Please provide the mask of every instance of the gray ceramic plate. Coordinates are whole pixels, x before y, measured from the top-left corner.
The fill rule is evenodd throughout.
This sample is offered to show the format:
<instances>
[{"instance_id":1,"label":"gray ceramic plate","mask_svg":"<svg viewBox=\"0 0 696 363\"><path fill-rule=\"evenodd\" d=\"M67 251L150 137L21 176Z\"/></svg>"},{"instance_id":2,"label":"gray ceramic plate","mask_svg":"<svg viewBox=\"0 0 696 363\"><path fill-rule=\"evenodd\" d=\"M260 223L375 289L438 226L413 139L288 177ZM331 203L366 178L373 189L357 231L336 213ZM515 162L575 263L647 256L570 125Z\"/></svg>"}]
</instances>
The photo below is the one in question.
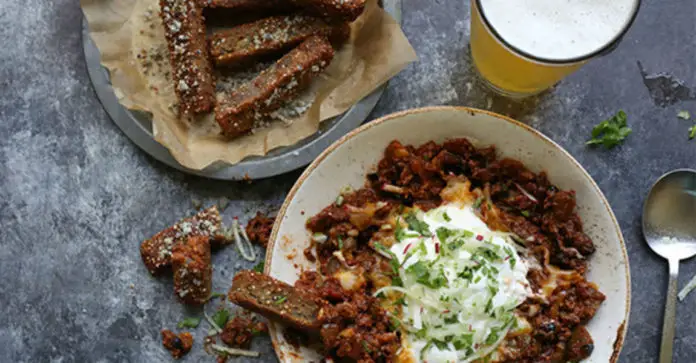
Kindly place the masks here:
<instances>
[{"instance_id":1,"label":"gray ceramic plate","mask_svg":"<svg viewBox=\"0 0 696 363\"><path fill-rule=\"evenodd\" d=\"M316 133L293 145L276 149L263 156L250 157L234 165L223 163L216 163L202 170L193 170L183 167L174 159L166 148L154 140L150 116L144 113L132 111L123 107L118 101L111 86L108 71L101 66L99 51L88 34L87 20L83 19L83 43L88 72L98 97L109 115L121 130L137 145L154 158L172 167L188 173L215 179L229 180L258 179L277 175L297 169L310 163L318 155L336 140L365 121L383 93L385 86L379 88L352 107L342 115L322 123ZM387 12L400 22L401 18L401 0L383 0L384 7Z\"/></svg>"}]
</instances>

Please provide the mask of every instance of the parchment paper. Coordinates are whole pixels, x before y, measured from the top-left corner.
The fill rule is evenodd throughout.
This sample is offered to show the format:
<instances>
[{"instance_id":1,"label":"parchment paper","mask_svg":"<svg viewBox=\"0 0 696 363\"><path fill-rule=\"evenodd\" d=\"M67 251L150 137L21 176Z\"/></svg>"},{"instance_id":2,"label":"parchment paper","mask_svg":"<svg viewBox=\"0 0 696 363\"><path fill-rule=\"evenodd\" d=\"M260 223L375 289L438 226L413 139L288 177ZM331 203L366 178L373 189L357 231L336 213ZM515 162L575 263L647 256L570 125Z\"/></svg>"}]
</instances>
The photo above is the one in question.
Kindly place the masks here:
<instances>
[{"instance_id":1,"label":"parchment paper","mask_svg":"<svg viewBox=\"0 0 696 363\"><path fill-rule=\"evenodd\" d=\"M249 135L230 140L220 135L220 130L212 114L190 119L179 119L175 111L176 96L173 87L165 37L159 14L158 0L81 0L81 5L89 24L90 35L100 51L102 63L110 72L112 85L121 104L130 109L146 111L152 114L154 136L157 141L166 147L177 161L188 168L199 170L218 161L234 164L251 155L263 155L275 148L293 144L317 132L320 122L341 114L416 59L416 54L397 23L374 0L370 0L363 15L353 23L350 41L341 48L326 71L312 83L311 89L294 104L283 109L283 122L271 122L268 127L257 129ZM250 71L245 74L235 74L233 80L254 75ZM232 86L218 83L219 92ZM307 110L298 117L296 112L303 109Z\"/></svg>"}]
</instances>

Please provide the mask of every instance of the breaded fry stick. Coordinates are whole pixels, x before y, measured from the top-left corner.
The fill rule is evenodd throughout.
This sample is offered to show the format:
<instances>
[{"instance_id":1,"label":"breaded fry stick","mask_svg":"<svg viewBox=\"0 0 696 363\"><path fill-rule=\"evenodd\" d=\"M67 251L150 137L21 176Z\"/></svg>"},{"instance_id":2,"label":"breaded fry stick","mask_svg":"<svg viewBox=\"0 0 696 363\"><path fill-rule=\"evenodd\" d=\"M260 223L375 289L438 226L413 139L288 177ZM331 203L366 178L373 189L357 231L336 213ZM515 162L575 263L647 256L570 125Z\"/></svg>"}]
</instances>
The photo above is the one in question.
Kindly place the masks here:
<instances>
[{"instance_id":1,"label":"breaded fry stick","mask_svg":"<svg viewBox=\"0 0 696 363\"><path fill-rule=\"evenodd\" d=\"M173 247L172 260L174 275L174 287L175 293L180 300L186 304L193 305L201 305L207 303L212 287L212 273L211 252L209 240L208 236L193 236L178 244Z\"/></svg>"},{"instance_id":2,"label":"breaded fry stick","mask_svg":"<svg viewBox=\"0 0 696 363\"><path fill-rule=\"evenodd\" d=\"M298 6L305 8L314 14L325 17L336 19L340 19L348 21L353 21L363 12L366 4L366 0L290 0L290 2Z\"/></svg>"},{"instance_id":3,"label":"breaded fry stick","mask_svg":"<svg viewBox=\"0 0 696 363\"><path fill-rule=\"evenodd\" d=\"M288 3L288 0L199 0L203 6L213 8L223 8L247 11L255 11L264 10L277 7L282 5Z\"/></svg>"},{"instance_id":4,"label":"breaded fry stick","mask_svg":"<svg viewBox=\"0 0 696 363\"><path fill-rule=\"evenodd\" d=\"M270 17L222 31L213 34L210 43L210 52L216 64L231 66L247 64L263 56L276 53L296 46L312 35L322 35L336 42L345 41L350 35L350 29L347 23L332 24L320 18L301 15L286 15Z\"/></svg>"},{"instance_id":5,"label":"breaded fry stick","mask_svg":"<svg viewBox=\"0 0 696 363\"><path fill-rule=\"evenodd\" d=\"M265 317L294 328L309 332L318 332L320 328L319 316L322 305L320 298L302 289L297 289L292 286L268 276L250 271L241 271L234 277L232 286L228 294L229 300L246 309L260 314Z\"/></svg>"},{"instance_id":6,"label":"breaded fry stick","mask_svg":"<svg viewBox=\"0 0 696 363\"><path fill-rule=\"evenodd\" d=\"M200 0L206 7L235 9L242 11L258 11L277 8L278 7L292 7L294 6L304 8L309 12L319 16L350 21L355 20L363 11L367 0Z\"/></svg>"},{"instance_id":7,"label":"breaded fry stick","mask_svg":"<svg viewBox=\"0 0 696 363\"><path fill-rule=\"evenodd\" d=\"M215 87L211 65L207 48L206 30L202 13L202 8L198 2L193 0L160 0L161 14L170 55L170 61L173 72L174 86L179 102L179 114L187 114L208 112L212 109L215 100L214 95Z\"/></svg>"},{"instance_id":8,"label":"breaded fry stick","mask_svg":"<svg viewBox=\"0 0 696 363\"><path fill-rule=\"evenodd\" d=\"M231 137L241 136L252 129L256 120L277 109L286 101L295 97L302 90L307 87L312 78L321 72L333 60L334 50L326 38L318 36L311 36L296 48L276 62L273 66L265 70L255 78L241 86L224 99L219 100L215 110L216 120L226 136Z\"/></svg>"},{"instance_id":9,"label":"breaded fry stick","mask_svg":"<svg viewBox=\"0 0 696 363\"><path fill-rule=\"evenodd\" d=\"M174 225L158 233L150 239L143 241L140 247L141 256L144 263L151 274L156 275L168 269L172 264L172 250L174 246L192 236L205 236L213 239L215 243L220 244L226 243L222 229L221 217L216 206L214 206L178 222Z\"/></svg>"}]
</instances>

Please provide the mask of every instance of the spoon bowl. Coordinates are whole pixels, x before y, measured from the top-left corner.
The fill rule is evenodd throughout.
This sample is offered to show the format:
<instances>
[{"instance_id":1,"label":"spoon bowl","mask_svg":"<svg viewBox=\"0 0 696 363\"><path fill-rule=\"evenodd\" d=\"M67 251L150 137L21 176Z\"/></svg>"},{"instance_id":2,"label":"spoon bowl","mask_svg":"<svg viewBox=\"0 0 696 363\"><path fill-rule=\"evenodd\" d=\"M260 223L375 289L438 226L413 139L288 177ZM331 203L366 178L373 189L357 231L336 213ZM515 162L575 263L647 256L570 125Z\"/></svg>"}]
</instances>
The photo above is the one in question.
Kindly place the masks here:
<instances>
[{"instance_id":1,"label":"spoon bowl","mask_svg":"<svg viewBox=\"0 0 696 363\"><path fill-rule=\"evenodd\" d=\"M679 261L690 258L696 255L696 170L680 169L664 174L653 186L644 204L642 225L644 236L650 248L658 255L668 260L669 264L669 274L668 291L663 324L663 331L660 356L660 363L672 363L672 357L675 326L677 286Z\"/></svg>"}]
</instances>

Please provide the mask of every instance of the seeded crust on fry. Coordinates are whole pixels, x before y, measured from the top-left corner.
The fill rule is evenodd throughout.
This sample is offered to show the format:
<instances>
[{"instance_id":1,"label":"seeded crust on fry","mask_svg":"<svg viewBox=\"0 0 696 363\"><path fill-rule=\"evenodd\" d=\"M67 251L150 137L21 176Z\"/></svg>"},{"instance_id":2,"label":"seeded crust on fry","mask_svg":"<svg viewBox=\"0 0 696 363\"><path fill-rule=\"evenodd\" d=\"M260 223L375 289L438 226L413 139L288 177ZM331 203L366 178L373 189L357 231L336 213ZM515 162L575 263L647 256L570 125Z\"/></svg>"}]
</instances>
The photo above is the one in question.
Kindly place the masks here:
<instances>
[{"instance_id":1,"label":"seeded crust on fry","mask_svg":"<svg viewBox=\"0 0 696 363\"><path fill-rule=\"evenodd\" d=\"M320 18L297 14L270 17L214 33L210 39L210 51L213 59L217 65L236 66L245 65L261 57L272 54L276 54L282 51L296 46L311 36L316 35L324 36L330 39L335 43L343 43L350 35L350 27L346 22L332 23Z\"/></svg>"},{"instance_id":2,"label":"seeded crust on fry","mask_svg":"<svg viewBox=\"0 0 696 363\"><path fill-rule=\"evenodd\" d=\"M257 11L269 9L281 6L286 3L288 3L288 0L199 0L200 4L205 7L216 8L223 8L247 11Z\"/></svg>"},{"instance_id":3,"label":"seeded crust on fry","mask_svg":"<svg viewBox=\"0 0 696 363\"><path fill-rule=\"evenodd\" d=\"M200 0L205 7L234 9L246 11L256 11L272 9L279 7L287 8L298 7L302 8L314 15L335 19L353 21L364 11L366 0Z\"/></svg>"},{"instance_id":4,"label":"seeded crust on fry","mask_svg":"<svg viewBox=\"0 0 696 363\"><path fill-rule=\"evenodd\" d=\"M172 226L161 231L151 238L142 242L140 248L141 256L144 264L152 275L157 275L169 269L172 264L172 251L173 247L192 236L205 236L213 240L213 243L217 245L228 243L222 232L222 220L216 205L200 212L195 215L181 220Z\"/></svg>"},{"instance_id":5,"label":"seeded crust on fry","mask_svg":"<svg viewBox=\"0 0 696 363\"><path fill-rule=\"evenodd\" d=\"M336 19L340 19L348 21L352 21L358 18L364 10L366 4L366 0L288 0L292 3L298 6L305 8L313 14L320 16Z\"/></svg>"},{"instance_id":6,"label":"seeded crust on fry","mask_svg":"<svg viewBox=\"0 0 696 363\"><path fill-rule=\"evenodd\" d=\"M201 7L198 0L160 0L161 16L165 31L173 74L174 86L179 102L178 112L184 115L208 112L213 108L215 100L215 87L212 68L207 47L206 30Z\"/></svg>"},{"instance_id":7,"label":"seeded crust on fry","mask_svg":"<svg viewBox=\"0 0 696 363\"><path fill-rule=\"evenodd\" d=\"M266 275L247 270L239 272L234 278L232 286L228 294L229 300L244 308L287 326L308 332L318 333L321 324L318 319L323 304L320 298L302 289L297 289L290 285Z\"/></svg>"},{"instance_id":8,"label":"seeded crust on fry","mask_svg":"<svg viewBox=\"0 0 696 363\"><path fill-rule=\"evenodd\" d=\"M173 247L172 256L172 262L174 274L174 289L175 293L180 300L186 304L191 305L201 305L206 303L209 297L212 286L212 275L211 252L209 240L208 236L192 236Z\"/></svg>"},{"instance_id":9,"label":"seeded crust on fry","mask_svg":"<svg viewBox=\"0 0 696 363\"><path fill-rule=\"evenodd\" d=\"M334 51L330 43L325 37L311 36L298 46L252 80L244 84L230 94L219 98L215 109L216 119L224 134L231 138L240 136L250 131L254 126L255 121L262 118L267 114L278 109L285 102L295 97L308 86L312 78L324 70L333 59Z\"/></svg>"}]
</instances>

